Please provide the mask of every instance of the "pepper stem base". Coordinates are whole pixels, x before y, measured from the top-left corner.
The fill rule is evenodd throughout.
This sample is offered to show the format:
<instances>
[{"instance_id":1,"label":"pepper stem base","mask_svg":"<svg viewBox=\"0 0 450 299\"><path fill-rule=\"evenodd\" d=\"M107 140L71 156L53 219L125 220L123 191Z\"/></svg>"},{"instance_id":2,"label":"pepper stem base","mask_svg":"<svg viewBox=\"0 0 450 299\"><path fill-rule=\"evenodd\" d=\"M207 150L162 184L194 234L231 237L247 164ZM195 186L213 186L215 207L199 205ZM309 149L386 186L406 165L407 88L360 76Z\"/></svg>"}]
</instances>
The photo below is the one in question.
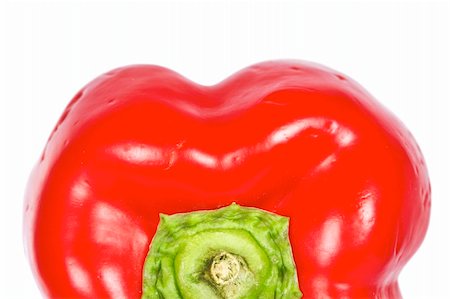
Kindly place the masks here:
<instances>
[{"instance_id":1,"label":"pepper stem base","mask_svg":"<svg viewBox=\"0 0 450 299\"><path fill-rule=\"evenodd\" d=\"M209 270L209 274L212 280L216 285L221 286L226 285L235 281L238 276L241 269L241 264L236 255L226 252L221 252L212 258L211 266Z\"/></svg>"}]
</instances>

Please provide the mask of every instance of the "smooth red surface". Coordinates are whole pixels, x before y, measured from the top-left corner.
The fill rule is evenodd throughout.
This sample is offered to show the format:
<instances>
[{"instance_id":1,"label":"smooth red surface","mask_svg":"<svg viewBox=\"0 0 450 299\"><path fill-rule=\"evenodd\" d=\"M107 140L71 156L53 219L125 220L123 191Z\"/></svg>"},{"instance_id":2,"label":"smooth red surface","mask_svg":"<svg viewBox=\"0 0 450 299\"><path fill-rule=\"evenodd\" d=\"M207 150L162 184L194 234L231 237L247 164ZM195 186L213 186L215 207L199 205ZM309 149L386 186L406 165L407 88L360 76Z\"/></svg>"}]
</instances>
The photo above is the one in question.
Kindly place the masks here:
<instances>
[{"instance_id":1,"label":"smooth red surface","mask_svg":"<svg viewBox=\"0 0 450 299\"><path fill-rule=\"evenodd\" d=\"M397 277L401 269L422 242L428 225L430 208L430 185L422 155L411 135L400 122L351 79L325 67L298 61L277 61L258 64L241 71L215 86L200 86L165 68L143 65L120 68L98 78L81 90L70 103L51 136L41 159L32 174L27 192L25 212L25 239L33 269L44 294L52 298L139 298L141 293L141 275L144 259L159 220L159 214L218 208L234 201L241 205L258 207L290 217L290 235L300 286L305 298L400 298Z\"/></svg>"}]
</instances>

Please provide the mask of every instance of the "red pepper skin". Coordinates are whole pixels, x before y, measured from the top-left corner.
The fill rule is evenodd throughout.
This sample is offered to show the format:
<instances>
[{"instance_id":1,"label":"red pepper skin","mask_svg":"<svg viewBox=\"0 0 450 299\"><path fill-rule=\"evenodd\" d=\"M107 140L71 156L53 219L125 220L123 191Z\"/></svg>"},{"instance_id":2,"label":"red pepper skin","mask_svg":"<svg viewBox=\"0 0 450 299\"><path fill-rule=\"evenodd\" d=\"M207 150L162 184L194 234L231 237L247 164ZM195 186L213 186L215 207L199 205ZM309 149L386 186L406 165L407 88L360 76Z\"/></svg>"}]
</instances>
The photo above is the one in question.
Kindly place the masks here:
<instances>
[{"instance_id":1,"label":"red pepper skin","mask_svg":"<svg viewBox=\"0 0 450 299\"><path fill-rule=\"evenodd\" d=\"M290 238L297 269L300 288L305 298L401 298L397 280L400 271L422 242L429 222L430 206L430 184L422 155L412 136L402 124L361 87L346 76L322 66L298 61L275 61L254 65L239 72L215 86L198 85L167 69L155 66L141 65L120 68L100 76L81 90L69 104L50 137L41 159L32 173L27 191L25 210L25 239L32 266L43 293L51 298L140 298L143 263L159 220L159 213L169 214L204 209L214 209L237 201L238 205L257 207L290 217Z\"/></svg>"}]
</instances>

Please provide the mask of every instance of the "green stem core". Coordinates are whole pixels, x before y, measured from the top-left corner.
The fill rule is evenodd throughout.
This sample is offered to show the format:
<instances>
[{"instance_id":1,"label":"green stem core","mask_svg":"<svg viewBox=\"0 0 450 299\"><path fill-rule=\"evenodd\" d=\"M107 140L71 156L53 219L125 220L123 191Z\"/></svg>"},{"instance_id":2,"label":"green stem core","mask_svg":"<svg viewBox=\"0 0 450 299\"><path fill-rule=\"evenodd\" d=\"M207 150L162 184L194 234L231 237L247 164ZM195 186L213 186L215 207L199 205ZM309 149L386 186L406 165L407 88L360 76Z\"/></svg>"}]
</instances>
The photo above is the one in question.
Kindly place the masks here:
<instances>
[{"instance_id":1,"label":"green stem core","mask_svg":"<svg viewBox=\"0 0 450 299\"><path fill-rule=\"evenodd\" d=\"M213 257L212 261L211 266L208 272L209 275L212 279L213 283L217 286L223 286L228 284L236 280L241 269L240 262L236 256L227 252L222 252Z\"/></svg>"},{"instance_id":2,"label":"green stem core","mask_svg":"<svg viewBox=\"0 0 450 299\"><path fill-rule=\"evenodd\" d=\"M147 299L238 299L242 298L253 299L276 299L280 298L299 299L302 295L298 287L295 266L288 236L288 218L254 208L241 207L235 203L227 207L210 211L200 211L169 216L161 214L161 221L150 247L144 266L142 298Z\"/></svg>"}]
</instances>

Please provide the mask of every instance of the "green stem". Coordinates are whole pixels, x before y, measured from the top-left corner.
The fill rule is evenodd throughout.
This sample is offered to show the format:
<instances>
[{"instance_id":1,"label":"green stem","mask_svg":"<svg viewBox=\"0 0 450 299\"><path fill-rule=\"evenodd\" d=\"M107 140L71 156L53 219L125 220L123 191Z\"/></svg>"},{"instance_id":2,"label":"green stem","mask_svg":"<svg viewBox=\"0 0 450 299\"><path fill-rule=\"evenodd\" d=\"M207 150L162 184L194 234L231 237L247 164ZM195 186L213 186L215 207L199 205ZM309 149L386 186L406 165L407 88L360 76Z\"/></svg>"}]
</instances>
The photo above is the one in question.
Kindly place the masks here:
<instances>
[{"instance_id":1,"label":"green stem","mask_svg":"<svg viewBox=\"0 0 450 299\"><path fill-rule=\"evenodd\" d=\"M206 274L211 278L213 283L218 287L224 286L229 284L235 281L241 271L243 271L241 266L241 262L238 256L227 252L222 252L215 255L212 260L211 266L209 270Z\"/></svg>"},{"instance_id":2,"label":"green stem","mask_svg":"<svg viewBox=\"0 0 450 299\"><path fill-rule=\"evenodd\" d=\"M269 213L259 209L242 207L236 204L216 210L170 215L161 215L161 221L150 247L144 266L143 287L143 299L159 298L176 299L236 299L243 298L276 299L280 298L297 299L302 296L297 284L296 270L288 237L288 218Z\"/></svg>"}]
</instances>

